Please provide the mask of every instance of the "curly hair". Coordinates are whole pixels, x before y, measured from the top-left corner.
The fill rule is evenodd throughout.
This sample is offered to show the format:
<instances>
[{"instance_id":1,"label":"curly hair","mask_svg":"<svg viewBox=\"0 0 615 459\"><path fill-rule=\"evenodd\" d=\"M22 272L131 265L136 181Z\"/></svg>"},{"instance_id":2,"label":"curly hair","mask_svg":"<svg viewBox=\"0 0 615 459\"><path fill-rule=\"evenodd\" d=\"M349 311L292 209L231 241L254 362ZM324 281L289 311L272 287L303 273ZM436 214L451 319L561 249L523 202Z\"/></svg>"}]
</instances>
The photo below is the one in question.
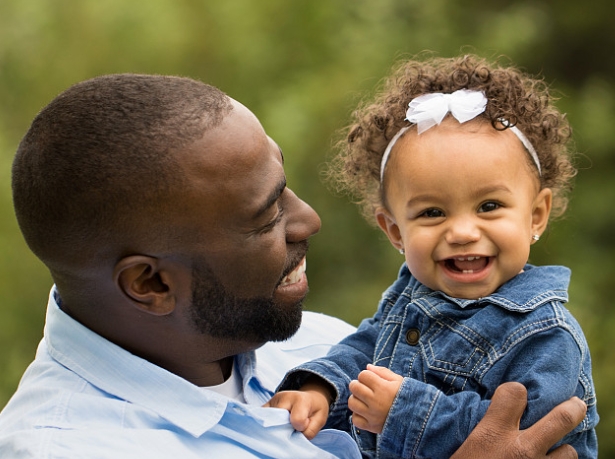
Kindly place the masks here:
<instances>
[{"instance_id":1,"label":"curly hair","mask_svg":"<svg viewBox=\"0 0 615 459\"><path fill-rule=\"evenodd\" d=\"M380 163L386 147L394 135L408 123L404 120L409 101L420 95L435 92L450 93L460 89L469 89L483 92L488 100L485 112L480 115L498 129L504 129L497 121L504 118L522 131L536 150L541 164L540 188L551 188L553 195L553 205L551 217L560 217L568 205L568 194L572 188L572 178L577 174L572 162L572 152L569 146L571 138L571 129L565 116L553 105L554 99L549 93L549 89L543 80L530 76L511 66L505 67L474 55L465 55L460 57L450 58L433 57L417 58L402 62L393 68L391 75L383 80L382 86L371 102L362 102L352 115L352 123L342 131L344 138L337 143L336 155L329 164L328 177L337 190L346 192L353 197L367 220L374 224L374 209L385 204L380 179Z\"/></svg>"}]
</instances>

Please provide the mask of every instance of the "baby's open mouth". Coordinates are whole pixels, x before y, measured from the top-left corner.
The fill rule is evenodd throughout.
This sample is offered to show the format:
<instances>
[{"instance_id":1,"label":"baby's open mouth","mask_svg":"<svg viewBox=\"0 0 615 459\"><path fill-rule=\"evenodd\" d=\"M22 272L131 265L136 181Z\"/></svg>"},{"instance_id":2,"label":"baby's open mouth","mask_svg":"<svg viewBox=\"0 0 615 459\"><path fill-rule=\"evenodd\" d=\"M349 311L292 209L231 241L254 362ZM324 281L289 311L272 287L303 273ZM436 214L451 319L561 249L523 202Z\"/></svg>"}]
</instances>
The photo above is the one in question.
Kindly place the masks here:
<instances>
[{"instance_id":1,"label":"baby's open mouth","mask_svg":"<svg viewBox=\"0 0 615 459\"><path fill-rule=\"evenodd\" d=\"M482 270L488 265L489 261L489 257L477 256L468 256L464 257L458 257L452 258L445 260L446 267L452 271L459 272L466 274L471 274Z\"/></svg>"}]
</instances>

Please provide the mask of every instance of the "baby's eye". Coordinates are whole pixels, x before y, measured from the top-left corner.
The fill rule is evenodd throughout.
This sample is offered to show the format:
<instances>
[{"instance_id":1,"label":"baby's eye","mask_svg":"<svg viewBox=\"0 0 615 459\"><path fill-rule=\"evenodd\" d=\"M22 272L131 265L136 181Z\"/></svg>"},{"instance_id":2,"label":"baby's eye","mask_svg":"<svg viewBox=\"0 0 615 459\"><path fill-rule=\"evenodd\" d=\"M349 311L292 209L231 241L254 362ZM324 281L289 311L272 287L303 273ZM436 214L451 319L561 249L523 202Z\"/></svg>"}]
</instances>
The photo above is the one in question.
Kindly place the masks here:
<instances>
[{"instance_id":1,"label":"baby's eye","mask_svg":"<svg viewBox=\"0 0 615 459\"><path fill-rule=\"evenodd\" d=\"M491 202L486 202L481 205L478 210L479 213L484 212L489 212L494 211L500 208L502 206L498 203L489 201Z\"/></svg>"},{"instance_id":2,"label":"baby's eye","mask_svg":"<svg viewBox=\"0 0 615 459\"><path fill-rule=\"evenodd\" d=\"M444 213L439 209L435 208L429 208L431 209L427 209L420 214L419 213L419 217L432 218L436 218L443 217Z\"/></svg>"}]
</instances>

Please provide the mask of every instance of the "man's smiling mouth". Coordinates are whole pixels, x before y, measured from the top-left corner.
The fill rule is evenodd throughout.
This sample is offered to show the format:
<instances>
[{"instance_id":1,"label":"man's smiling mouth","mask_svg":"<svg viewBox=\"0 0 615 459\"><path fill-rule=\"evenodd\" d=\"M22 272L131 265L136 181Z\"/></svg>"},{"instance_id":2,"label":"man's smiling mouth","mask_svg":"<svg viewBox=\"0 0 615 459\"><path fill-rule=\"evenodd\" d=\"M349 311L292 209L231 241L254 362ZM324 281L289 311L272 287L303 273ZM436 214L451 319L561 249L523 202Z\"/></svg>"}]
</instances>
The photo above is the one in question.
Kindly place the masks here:
<instances>
[{"instance_id":1,"label":"man's smiling mouth","mask_svg":"<svg viewBox=\"0 0 615 459\"><path fill-rule=\"evenodd\" d=\"M281 287L293 284L301 280L306 270L306 258L304 257L294 270L287 274L282 280L279 285Z\"/></svg>"}]
</instances>

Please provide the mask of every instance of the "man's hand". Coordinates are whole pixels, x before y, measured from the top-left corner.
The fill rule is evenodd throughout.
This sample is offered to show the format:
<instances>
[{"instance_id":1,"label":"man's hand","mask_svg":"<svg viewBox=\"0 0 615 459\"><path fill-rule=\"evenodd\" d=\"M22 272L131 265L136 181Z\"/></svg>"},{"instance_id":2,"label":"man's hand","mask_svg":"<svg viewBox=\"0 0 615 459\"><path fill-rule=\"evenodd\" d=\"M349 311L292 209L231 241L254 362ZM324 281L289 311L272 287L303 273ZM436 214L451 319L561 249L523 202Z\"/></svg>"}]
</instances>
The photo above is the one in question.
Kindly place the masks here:
<instances>
[{"instance_id":1,"label":"man's hand","mask_svg":"<svg viewBox=\"0 0 615 459\"><path fill-rule=\"evenodd\" d=\"M392 404L403 381L403 377L384 367L368 365L366 369L359 374L358 379L350 382L349 389L352 394L348 401L348 407L353 412L352 421L357 428L377 434L381 433Z\"/></svg>"},{"instance_id":2,"label":"man's hand","mask_svg":"<svg viewBox=\"0 0 615 459\"><path fill-rule=\"evenodd\" d=\"M574 459L578 457L576 452L570 445L564 445L547 454L549 449L582 421L585 415L586 407L582 401L575 397L557 406L543 418L526 430L519 430L519 423L527 402L527 392L524 386L518 383L510 382L501 385L496 391L484 417L451 459Z\"/></svg>"},{"instance_id":3,"label":"man's hand","mask_svg":"<svg viewBox=\"0 0 615 459\"><path fill-rule=\"evenodd\" d=\"M264 406L286 409L290 412L290 422L294 429L303 433L307 439L312 440L326 423L329 411L330 399L330 389L324 385L327 383L310 382L302 386L300 391L281 391L274 395Z\"/></svg>"}]
</instances>

